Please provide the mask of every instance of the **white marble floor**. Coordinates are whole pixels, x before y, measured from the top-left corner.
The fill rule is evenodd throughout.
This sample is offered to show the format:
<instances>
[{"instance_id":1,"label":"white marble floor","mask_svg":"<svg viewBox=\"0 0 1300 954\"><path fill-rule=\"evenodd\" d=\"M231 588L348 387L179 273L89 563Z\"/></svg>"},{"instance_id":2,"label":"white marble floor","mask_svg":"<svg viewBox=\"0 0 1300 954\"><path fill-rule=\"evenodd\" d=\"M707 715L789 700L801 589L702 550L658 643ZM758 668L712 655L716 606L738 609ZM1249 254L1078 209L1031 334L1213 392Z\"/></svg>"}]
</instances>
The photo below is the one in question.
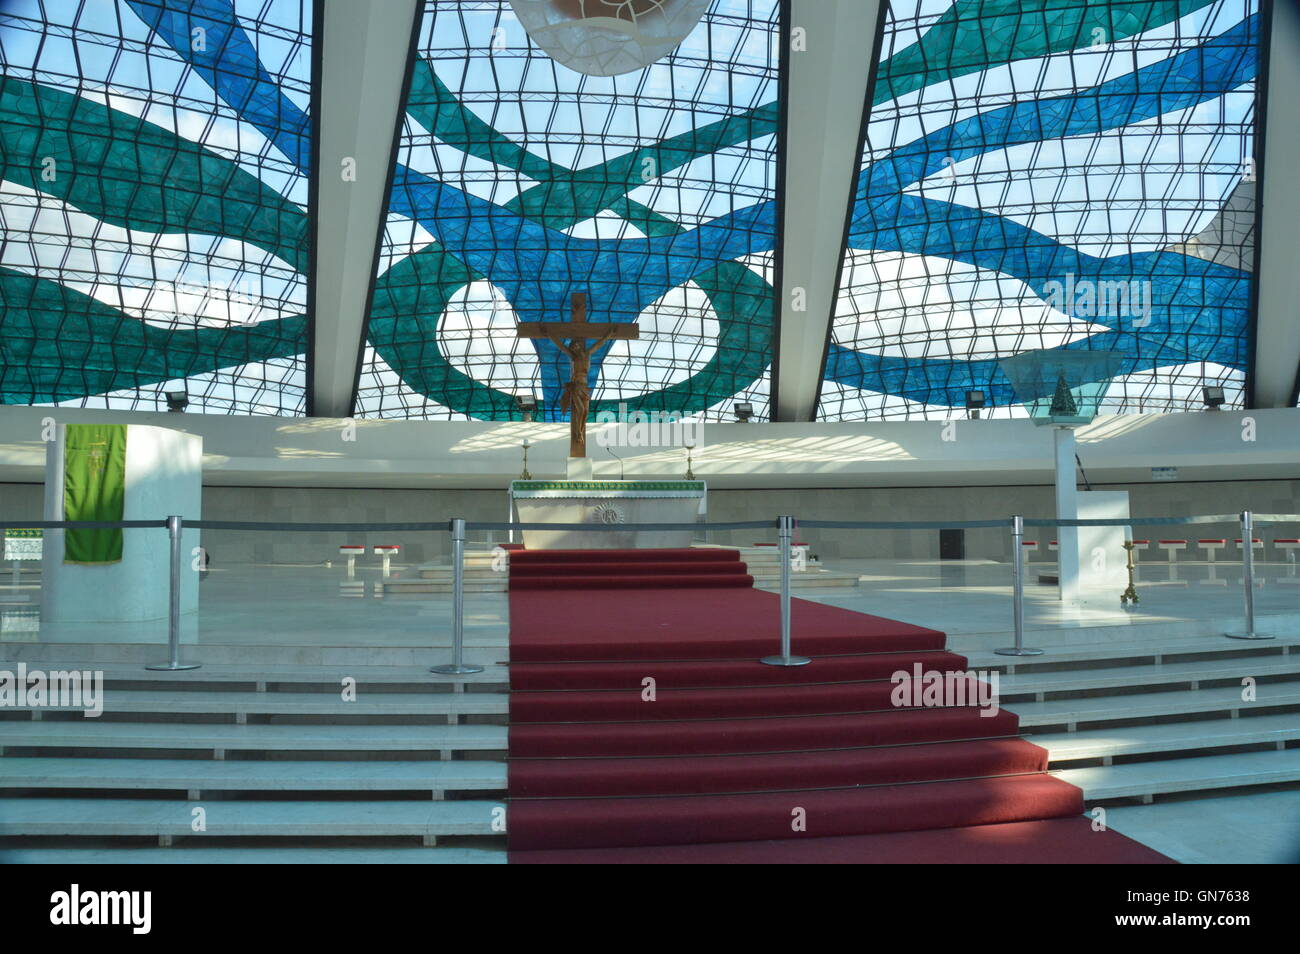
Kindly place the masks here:
<instances>
[{"instance_id":1,"label":"white marble floor","mask_svg":"<svg viewBox=\"0 0 1300 954\"><path fill-rule=\"evenodd\" d=\"M1110 827L1183 863L1248 864L1300 864L1300 790L1293 788L1288 790L1264 791L1210 797L1198 796L1175 797L1167 796L1150 805L1114 806L1107 809L1107 822Z\"/></svg>"},{"instance_id":2,"label":"white marble floor","mask_svg":"<svg viewBox=\"0 0 1300 954\"><path fill-rule=\"evenodd\" d=\"M358 570L356 580L365 584L365 597L342 596L343 569L319 567L249 566L213 569L200 584L200 612L185 619L183 641L188 644L448 647L451 636L451 595L425 594L377 599L371 595L378 570ZM1037 584L1037 565L1031 565L1025 589L1025 627L1030 638L1056 645L1119 639L1177 638L1239 628L1244 614L1240 567L1189 563L1178 565L1174 583L1167 564L1140 566L1137 583L1141 601L1137 607L1121 607L1117 588L1085 591L1080 605L1066 606L1056 599L1055 587ZM799 591L799 597L940 629L949 634L956 649L983 649L1005 644L1012 629L1011 567L990 561L843 561L829 568L861 575L856 589ZM0 602L0 642L73 642L166 643L166 621L125 624L41 624L38 591L29 584L15 591L0 585L0 594L28 602ZM1300 635L1300 580L1286 564L1260 564L1255 599L1259 630L1285 635ZM508 644L508 601L504 594L468 594L465 598L466 645L497 648Z\"/></svg>"}]
</instances>

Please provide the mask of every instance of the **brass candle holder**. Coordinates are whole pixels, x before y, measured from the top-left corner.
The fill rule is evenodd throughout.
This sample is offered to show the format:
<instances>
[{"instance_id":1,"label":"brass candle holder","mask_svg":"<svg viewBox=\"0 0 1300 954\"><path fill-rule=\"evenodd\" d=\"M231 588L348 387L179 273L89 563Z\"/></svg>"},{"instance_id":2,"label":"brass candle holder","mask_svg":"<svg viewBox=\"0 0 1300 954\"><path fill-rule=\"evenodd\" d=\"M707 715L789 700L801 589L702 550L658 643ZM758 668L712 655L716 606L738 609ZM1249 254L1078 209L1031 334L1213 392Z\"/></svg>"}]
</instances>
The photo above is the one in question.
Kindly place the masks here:
<instances>
[{"instance_id":1,"label":"brass candle holder","mask_svg":"<svg viewBox=\"0 0 1300 954\"><path fill-rule=\"evenodd\" d=\"M1134 574L1135 566L1133 553L1134 549L1134 544L1132 540L1127 540L1122 544L1127 554L1127 565L1128 583L1126 588L1121 595L1121 606L1130 603L1136 605L1139 601L1139 597L1136 591L1134 583Z\"/></svg>"}]
</instances>

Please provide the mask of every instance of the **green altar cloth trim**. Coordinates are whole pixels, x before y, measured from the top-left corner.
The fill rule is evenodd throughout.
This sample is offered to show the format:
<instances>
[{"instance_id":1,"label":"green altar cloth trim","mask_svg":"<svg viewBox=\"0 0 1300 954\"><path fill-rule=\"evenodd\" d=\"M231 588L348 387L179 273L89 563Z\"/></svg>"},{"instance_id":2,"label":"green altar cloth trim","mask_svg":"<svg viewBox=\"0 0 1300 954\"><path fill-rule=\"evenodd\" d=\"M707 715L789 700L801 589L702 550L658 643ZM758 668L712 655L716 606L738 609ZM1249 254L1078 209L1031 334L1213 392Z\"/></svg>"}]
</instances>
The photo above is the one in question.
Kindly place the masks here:
<instances>
[{"instance_id":1,"label":"green altar cloth trim","mask_svg":"<svg viewBox=\"0 0 1300 954\"><path fill-rule=\"evenodd\" d=\"M4 531L4 537L9 538L43 538L43 529L29 529L9 528Z\"/></svg>"},{"instance_id":2,"label":"green altar cloth trim","mask_svg":"<svg viewBox=\"0 0 1300 954\"><path fill-rule=\"evenodd\" d=\"M64 448L64 521L119 521L123 519L125 491L125 458L127 434L125 425L69 424L66 428ZM119 529L65 530L64 563L98 565L121 562L123 550L123 531Z\"/></svg>"},{"instance_id":3,"label":"green altar cloth trim","mask_svg":"<svg viewBox=\"0 0 1300 954\"><path fill-rule=\"evenodd\" d=\"M510 485L515 492L556 491L621 491L640 492L667 491L704 492L706 488L704 481L624 481L602 480L584 481L556 480L552 481L516 480Z\"/></svg>"}]
</instances>

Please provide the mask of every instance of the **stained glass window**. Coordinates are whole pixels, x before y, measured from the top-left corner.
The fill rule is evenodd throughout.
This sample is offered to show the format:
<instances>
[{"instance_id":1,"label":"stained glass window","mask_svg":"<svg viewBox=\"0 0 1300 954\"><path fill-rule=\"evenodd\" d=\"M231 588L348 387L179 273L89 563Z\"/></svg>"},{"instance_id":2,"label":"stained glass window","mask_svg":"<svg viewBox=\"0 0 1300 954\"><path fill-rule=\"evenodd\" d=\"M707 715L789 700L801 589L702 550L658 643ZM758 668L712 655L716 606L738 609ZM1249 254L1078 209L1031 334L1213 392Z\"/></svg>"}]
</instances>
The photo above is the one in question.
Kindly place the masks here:
<instances>
[{"instance_id":1,"label":"stained glass window","mask_svg":"<svg viewBox=\"0 0 1300 954\"><path fill-rule=\"evenodd\" d=\"M568 362L551 342L516 339L517 321L567 320L571 292L586 292L589 321L638 322L640 340L615 342L592 362L593 411L643 410L715 417L730 414L732 400L753 400L757 417L764 417L772 349L779 22L777 0L715 0L677 48L650 66L612 76L586 75L555 62L533 42L505 0L425 4L368 332L357 409L362 416L518 419L518 396L539 398L539 419L560 420L559 400Z\"/></svg>"},{"instance_id":2,"label":"stained glass window","mask_svg":"<svg viewBox=\"0 0 1300 954\"><path fill-rule=\"evenodd\" d=\"M948 417L970 390L984 390L995 416L1024 414L997 359L1036 349L1103 350L1123 357L1102 412L1171 411L1201 407L1201 386L1223 385L1229 406L1241 406L1250 335L1249 307L1254 255L1254 119L1260 21L1254 0L1183 0L1179 2L1089 2L1085 0L894 0L889 4L819 409L821 420Z\"/></svg>"},{"instance_id":3,"label":"stained glass window","mask_svg":"<svg viewBox=\"0 0 1300 954\"><path fill-rule=\"evenodd\" d=\"M162 409L169 391L186 391L190 410L223 413L301 414L304 409L311 67L310 0L13 0L0 9L0 221L6 234L0 259L0 403Z\"/></svg>"}]
</instances>

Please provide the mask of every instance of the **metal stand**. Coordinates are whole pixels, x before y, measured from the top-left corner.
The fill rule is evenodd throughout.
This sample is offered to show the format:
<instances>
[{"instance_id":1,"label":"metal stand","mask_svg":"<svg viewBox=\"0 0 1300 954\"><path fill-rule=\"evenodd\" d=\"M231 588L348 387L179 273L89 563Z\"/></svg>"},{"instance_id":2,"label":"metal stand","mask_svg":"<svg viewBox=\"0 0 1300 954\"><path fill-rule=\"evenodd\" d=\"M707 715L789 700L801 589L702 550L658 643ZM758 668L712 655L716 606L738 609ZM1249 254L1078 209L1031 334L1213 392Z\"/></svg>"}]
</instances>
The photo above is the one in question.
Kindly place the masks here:
<instances>
[{"instance_id":1,"label":"metal stand","mask_svg":"<svg viewBox=\"0 0 1300 954\"><path fill-rule=\"evenodd\" d=\"M791 612L790 597L792 548L794 517L781 515L778 519L778 532L781 572L780 614L781 618L781 654L764 657L759 661L767 665L791 667L806 665L812 661L809 657L791 655Z\"/></svg>"},{"instance_id":2,"label":"metal stand","mask_svg":"<svg viewBox=\"0 0 1300 954\"><path fill-rule=\"evenodd\" d=\"M1135 588L1134 573L1135 568L1134 557L1134 542L1127 539L1122 545L1127 552L1127 570L1128 580L1126 589L1121 593L1121 606L1130 603L1136 605L1140 600Z\"/></svg>"},{"instance_id":3,"label":"metal stand","mask_svg":"<svg viewBox=\"0 0 1300 954\"><path fill-rule=\"evenodd\" d=\"M453 663L431 667L430 672L442 674L470 674L484 671L482 666L466 665L463 660L464 616L463 610L464 590L464 553L466 532L465 519L455 518L450 521L453 570Z\"/></svg>"},{"instance_id":4,"label":"metal stand","mask_svg":"<svg viewBox=\"0 0 1300 954\"><path fill-rule=\"evenodd\" d=\"M144 669L156 671L180 671L200 668L200 664L185 664L180 662L180 617L181 563L182 559L181 540L183 521L181 516L174 515L167 518L167 526L170 548L170 571L168 629L169 659L168 663L147 665Z\"/></svg>"},{"instance_id":5,"label":"metal stand","mask_svg":"<svg viewBox=\"0 0 1300 954\"><path fill-rule=\"evenodd\" d=\"M1027 648L1023 647L1023 585L1024 567L1022 546L1024 533L1023 516L1017 515L1012 517L1013 588L1014 647L995 649L995 654L1015 656L1032 656L1044 654L1042 649Z\"/></svg>"},{"instance_id":6,"label":"metal stand","mask_svg":"<svg viewBox=\"0 0 1300 954\"><path fill-rule=\"evenodd\" d=\"M1243 578L1245 609L1245 630L1241 632L1230 632L1223 634L1229 638L1248 640L1264 640L1276 638L1271 634L1260 634L1255 631L1254 602L1253 518L1251 511L1246 510L1240 514L1243 557Z\"/></svg>"}]
</instances>

